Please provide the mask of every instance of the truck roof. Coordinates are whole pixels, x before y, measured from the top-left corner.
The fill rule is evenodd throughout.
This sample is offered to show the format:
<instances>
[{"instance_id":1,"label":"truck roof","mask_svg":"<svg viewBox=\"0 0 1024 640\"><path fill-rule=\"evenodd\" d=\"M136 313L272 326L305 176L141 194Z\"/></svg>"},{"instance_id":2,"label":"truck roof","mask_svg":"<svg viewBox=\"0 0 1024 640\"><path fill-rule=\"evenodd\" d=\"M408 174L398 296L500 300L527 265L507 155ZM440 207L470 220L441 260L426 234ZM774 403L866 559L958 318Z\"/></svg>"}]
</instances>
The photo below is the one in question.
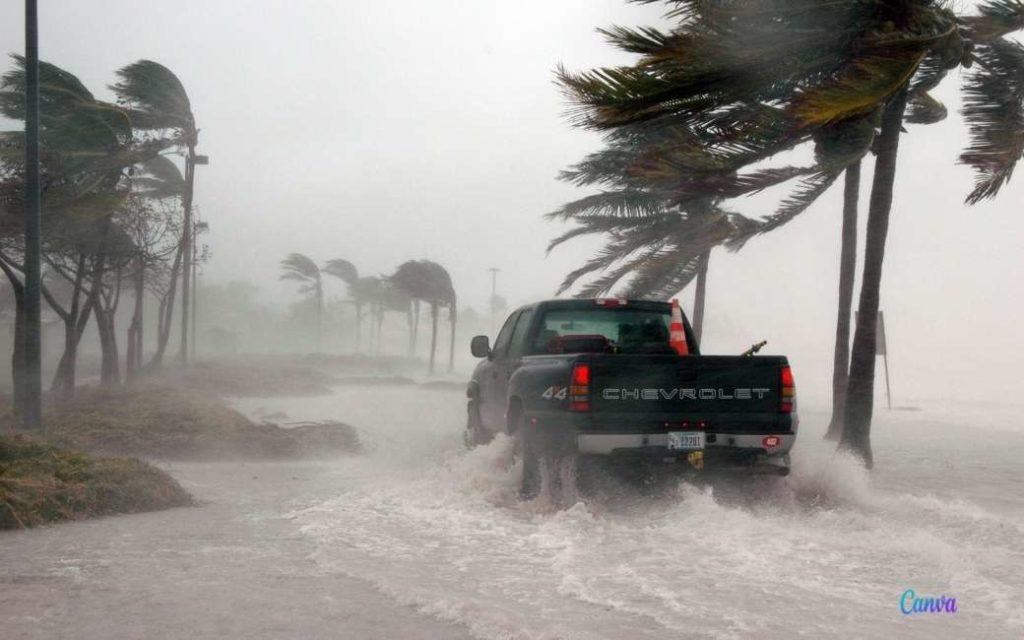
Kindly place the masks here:
<instances>
[{"instance_id":1,"label":"truck roof","mask_svg":"<svg viewBox=\"0 0 1024 640\"><path fill-rule=\"evenodd\" d=\"M586 298L582 299L550 299L525 305L520 308L539 307L561 309L572 309L589 308L605 306L609 308L622 307L629 307L641 309L663 310L671 308L671 303L667 301L645 300L635 300L616 298Z\"/></svg>"}]
</instances>

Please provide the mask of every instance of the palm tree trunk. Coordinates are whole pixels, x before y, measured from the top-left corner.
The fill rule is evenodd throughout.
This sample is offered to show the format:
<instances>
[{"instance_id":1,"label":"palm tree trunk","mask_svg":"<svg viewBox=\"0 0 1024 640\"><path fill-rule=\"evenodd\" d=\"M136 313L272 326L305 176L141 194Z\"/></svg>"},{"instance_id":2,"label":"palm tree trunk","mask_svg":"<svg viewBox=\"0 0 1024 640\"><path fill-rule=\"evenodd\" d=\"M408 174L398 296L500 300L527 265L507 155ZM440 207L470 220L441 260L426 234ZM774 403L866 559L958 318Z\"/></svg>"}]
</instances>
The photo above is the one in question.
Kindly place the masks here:
<instances>
[{"instance_id":1,"label":"palm tree trunk","mask_svg":"<svg viewBox=\"0 0 1024 640\"><path fill-rule=\"evenodd\" d=\"M362 303L356 303L355 308L356 312L355 323L355 337L356 343L355 352L357 353L361 351L362 331Z\"/></svg>"},{"instance_id":2,"label":"palm tree trunk","mask_svg":"<svg viewBox=\"0 0 1024 640\"><path fill-rule=\"evenodd\" d=\"M375 352L377 356L380 356L382 352L382 329L385 311L383 304L379 304L376 312L377 318L376 317L377 327L376 331L377 337L376 350Z\"/></svg>"},{"instance_id":3,"label":"palm tree trunk","mask_svg":"<svg viewBox=\"0 0 1024 640\"><path fill-rule=\"evenodd\" d=\"M432 331L429 364L429 371L432 375L435 370L435 355L436 351L439 308L437 301L431 301L431 309Z\"/></svg>"},{"instance_id":4,"label":"palm tree trunk","mask_svg":"<svg viewBox=\"0 0 1024 640\"><path fill-rule=\"evenodd\" d=\"M833 382L832 416L825 438L831 440L838 440L842 431L847 386L849 375L851 310L856 268L857 226L861 162L857 161L846 169L843 214L841 237L841 254L839 284L839 295L834 359Z\"/></svg>"},{"instance_id":5,"label":"palm tree trunk","mask_svg":"<svg viewBox=\"0 0 1024 640\"><path fill-rule=\"evenodd\" d=\"M413 315L413 308L411 302L407 312L407 322L409 333L409 339L408 352L411 356L414 350L414 346L413 342L414 338Z\"/></svg>"},{"instance_id":6,"label":"palm tree trunk","mask_svg":"<svg viewBox=\"0 0 1024 640\"><path fill-rule=\"evenodd\" d=\"M412 338L410 354L411 357L415 357L418 338L418 332L420 316L420 300L414 300L414 316L412 334Z\"/></svg>"},{"instance_id":7,"label":"palm tree trunk","mask_svg":"<svg viewBox=\"0 0 1024 640\"><path fill-rule=\"evenodd\" d=\"M707 277L710 254L710 249L701 254L695 292L694 311L692 327L696 341L699 347L701 341L705 307Z\"/></svg>"},{"instance_id":8,"label":"palm tree trunk","mask_svg":"<svg viewBox=\"0 0 1024 640\"><path fill-rule=\"evenodd\" d=\"M451 334L450 337L450 346L449 355L448 372L451 373L454 371L454 358L456 337L457 312L454 304L449 310L449 317Z\"/></svg>"},{"instance_id":9,"label":"palm tree trunk","mask_svg":"<svg viewBox=\"0 0 1024 640\"><path fill-rule=\"evenodd\" d=\"M322 283L318 280L316 283L315 299L316 305L316 347L317 351L321 351L322 337L322 325L323 303L323 292Z\"/></svg>"},{"instance_id":10,"label":"palm tree trunk","mask_svg":"<svg viewBox=\"0 0 1024 640\"><path fill-rule=\"evenodd\" d=\"M851 362L844 417L844 427L839 447L861 458L868 469L874 465L870 443L870 429L873 410L873 397L876 354L877 320L884 253L893 196L898 149L903 117L907 101L907 92L904 88L884 110L869 207L864 265L856 329L851 356Z\"/></svg>"}]
</instances>

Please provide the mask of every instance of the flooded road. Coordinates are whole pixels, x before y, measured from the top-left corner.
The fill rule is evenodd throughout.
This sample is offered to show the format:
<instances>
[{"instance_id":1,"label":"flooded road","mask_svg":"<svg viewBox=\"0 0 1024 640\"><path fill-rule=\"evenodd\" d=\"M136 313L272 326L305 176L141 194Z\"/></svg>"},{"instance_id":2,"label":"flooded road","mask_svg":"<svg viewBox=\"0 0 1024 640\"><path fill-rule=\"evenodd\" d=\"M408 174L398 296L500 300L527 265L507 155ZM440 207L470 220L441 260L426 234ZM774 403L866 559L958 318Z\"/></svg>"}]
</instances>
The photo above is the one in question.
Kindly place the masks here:
<instances>
[{"instance_id":1,"label":"flooded road","mask_svg":"<svg viewBox=\"0 0 1024 640\"><path fill-rule=\"evenodd\" d=\"M992 407L961 416L926 406L919 412L878 412L874 434L877 469L871 476L839 457L819 438L827 414L802 407L804 431L795 451L793 475L753 496L682 484L655 498L618 486L564 509L554 509L542 499L523 505L514 498L516 468L509 467L510 443L503 439L467 454L460 445L464 406L460 391L396 386L339 388L331 397L237 400L237 407L253 416L284 415L290 421L337 419L356 426L367 451L360 455L322 463L172 465L169 470L206 504L199 508L101 520L1 536L0 618L11 637L452 638L821 638L836 634L865 638L1018 638L1024 635L1024 500L1018 453L1024 449L1024 427L1015 408ZM957 598L958 613L902 615L898 601L905 590Z\"/></svg>"}]
</instances>

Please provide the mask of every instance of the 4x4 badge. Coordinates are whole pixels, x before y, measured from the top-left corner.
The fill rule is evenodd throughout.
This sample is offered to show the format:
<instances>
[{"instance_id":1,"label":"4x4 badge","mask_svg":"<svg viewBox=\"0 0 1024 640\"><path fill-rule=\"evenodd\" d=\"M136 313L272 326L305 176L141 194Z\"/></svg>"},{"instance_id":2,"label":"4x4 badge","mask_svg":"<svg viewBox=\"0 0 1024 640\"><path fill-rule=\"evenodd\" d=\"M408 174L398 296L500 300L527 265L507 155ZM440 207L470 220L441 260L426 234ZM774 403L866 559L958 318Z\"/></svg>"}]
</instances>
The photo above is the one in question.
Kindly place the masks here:
<instances>
[{"instance_id":1,"label":"4x4 badge","mask_svg":"<svg viewBox=\"0 0 1024 640\"><path fill-rule=\"evenodd\" d=\"M541 398L548 399L555 399L562 400L566 399L568 392L568 387L551 386L544 391Z\"/></svg>"}]
</instances>

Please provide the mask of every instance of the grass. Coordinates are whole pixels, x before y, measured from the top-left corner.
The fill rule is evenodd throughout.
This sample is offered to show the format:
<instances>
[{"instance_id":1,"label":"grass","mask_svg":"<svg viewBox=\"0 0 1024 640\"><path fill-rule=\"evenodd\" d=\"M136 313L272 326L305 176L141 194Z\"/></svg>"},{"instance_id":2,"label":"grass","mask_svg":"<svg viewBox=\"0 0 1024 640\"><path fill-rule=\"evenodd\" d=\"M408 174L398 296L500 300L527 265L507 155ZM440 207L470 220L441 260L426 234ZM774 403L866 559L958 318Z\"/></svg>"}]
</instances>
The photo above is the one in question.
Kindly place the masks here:
<instances>
[{"instance_id":1,"label":"grass","mask_svg":"<svg viewBox=\"0 0 1024 640\"><path fill-rule=\"evenodd\" d=\"M359 443L354 429L345 424L315 424L289 429L266 423L255 423L229 407L217 396L192 389L182 389L159 385L142 385L120 389L80 388L70 402L48 404L44 409L48 441L58 446L100 455L130 456L167 460L286 459L339 455L359 451ZM0 423L12 424L13 418L9 412Z\"/></svg>"},{"instance_id":2,"label":"grass","mask_svg":"<svg viewBox=\"0 0 1024 640\"><path fill-rule=\"evenodd\" d=\"M157 379L160 383L178 388L238 397L283 396L310 396L328 393L335 380L333 376L308 366L259 358L240 358L235 360L198 362L184 366L169 365L159 372Z\"/></svg>"},{"instance_id":3,"label":"grass","mask_svg":"<svg viewBox=\"0 0 1024 640\"><path fill-rule=\"evenodd\" d=\"M63 449L35 438L0 435L0 529L24 528L44 524L106 515L149 511L193 504L190 495L168 474L139 459L96 458L76 451Z\"/></svg>"}]
</instances>

